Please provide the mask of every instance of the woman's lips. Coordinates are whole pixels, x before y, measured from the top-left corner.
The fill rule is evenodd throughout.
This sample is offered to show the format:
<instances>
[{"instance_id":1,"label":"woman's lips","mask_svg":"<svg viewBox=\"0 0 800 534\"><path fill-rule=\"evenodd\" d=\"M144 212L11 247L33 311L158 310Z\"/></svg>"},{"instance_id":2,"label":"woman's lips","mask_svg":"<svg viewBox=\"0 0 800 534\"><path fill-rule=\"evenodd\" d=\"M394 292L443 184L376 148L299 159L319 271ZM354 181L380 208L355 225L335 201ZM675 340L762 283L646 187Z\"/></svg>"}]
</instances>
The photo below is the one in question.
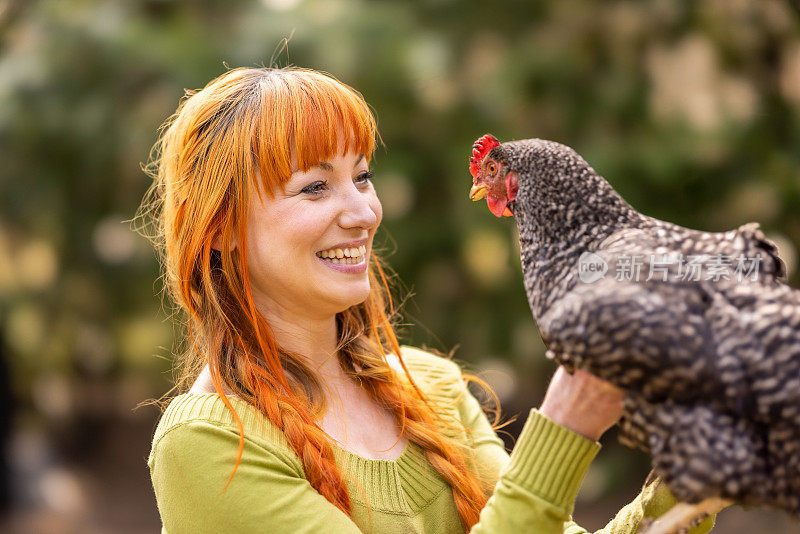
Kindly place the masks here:
<instances>
[{"instance_id":1,"label":"woman's lips","mask_svg":"<svg viewBox=\"0 0 800 534\"><path fill-rule=\"evenodd\" d=\"M357 274L365 272L367 269L368 264L367 259L367 254L363 254L360 262L354 264L334 263L318 256L317 259L328 267L334 270L345 273Z\"/></svg>"}]
</instances>

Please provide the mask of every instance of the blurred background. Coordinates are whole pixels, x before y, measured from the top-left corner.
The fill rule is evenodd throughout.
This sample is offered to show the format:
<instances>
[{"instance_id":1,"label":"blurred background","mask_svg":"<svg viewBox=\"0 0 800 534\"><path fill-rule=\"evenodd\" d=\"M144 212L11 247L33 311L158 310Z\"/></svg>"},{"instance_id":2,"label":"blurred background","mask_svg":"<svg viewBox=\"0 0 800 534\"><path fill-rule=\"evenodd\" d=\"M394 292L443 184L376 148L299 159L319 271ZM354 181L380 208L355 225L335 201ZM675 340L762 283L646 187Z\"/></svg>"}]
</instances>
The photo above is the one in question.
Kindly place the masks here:
<instances>
[{"instance_id":1,"label":"blurred background","mask_svg":"<svg viewBox=\"0 0 800 534\"><path fill-rule=\"evenodd\" d=\"M164 0L0 0L0 409L2 533L151 533L161 528L145 462L159 409L137 403L163 395L170 387L175 330L161 301L158 266L149 243L132 231L129 222L150 182L141 169L161 123L174 111L185 89L198 89L229 66L298 65L327 71L361 91L376 113L386 148L378 150L373 167L386 214L381 242L402 284L397 296L406 303L402 342L455 351L455 358L494 385L508 417L538 405L554 366L546 359L523 292L513 221L495 219L484 206L469 202L467 160L474 139L489 131L502 140L542 136L573 146L635 207L649 215L704 230L725 230L755 219L777 243L790 268L790 284L798 287L797 250L800 241L800 12L795 2L775 0L510 1L500 4L451 0L388 2L357 0L211 0L188 2ZM582 489L574 518L588 529L597 529L637 493L648 470L647 456L621 448L610 431ZM734 508L721 514L715 532L798 532L800 525L780 513ZM509 445L523 421L507 426ZM287 52L278 45L291 35Z\"/></svg>"}]
</instances>

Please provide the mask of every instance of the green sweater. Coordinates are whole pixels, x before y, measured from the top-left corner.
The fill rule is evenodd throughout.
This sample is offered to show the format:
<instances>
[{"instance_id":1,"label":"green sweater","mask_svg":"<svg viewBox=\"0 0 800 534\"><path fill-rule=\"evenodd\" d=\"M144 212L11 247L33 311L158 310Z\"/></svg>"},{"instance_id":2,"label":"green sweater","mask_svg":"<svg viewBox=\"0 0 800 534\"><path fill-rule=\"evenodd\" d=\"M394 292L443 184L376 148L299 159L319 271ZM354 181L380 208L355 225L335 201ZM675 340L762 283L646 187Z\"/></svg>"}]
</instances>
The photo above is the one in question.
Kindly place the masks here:
<instances>
[{"instance_id":1,"label":"green sweater","mask_svg":"<svg viewBox=\"0 0 800 534\"><path fill-rule=\"evenodd\" d=\"M162 534L245 533L398 533L464 533L450 488L427 461L421 448L411 442L396 460L368 460L334 445L334 451L352 498L352 520L321 496L306 479L302 465L281 434L267 419L243 400L230 398L245 427L245 443L241 463L226 492L221 492L234 466L239 437L235 421L217 393L189 393L177 396L166 409L156 429L148 464L163 525ZM456 363L414 348L403 347L403 357L416 383L437 405L446 420L459 419L471 433L442 430L470 445L474 461L498 482L471 533L558 533L575 534L587 532L571 521L574 502L584 475L601 446L552 422L532 409L510 457L489 423L477 400L467 391ZM637 533L643 516L658 517L676 502L664 485L657 482L648 487L600 532L609 533ZM713 517L691 532L697 534L711 530Z\"/></svg>"}]
</instances>

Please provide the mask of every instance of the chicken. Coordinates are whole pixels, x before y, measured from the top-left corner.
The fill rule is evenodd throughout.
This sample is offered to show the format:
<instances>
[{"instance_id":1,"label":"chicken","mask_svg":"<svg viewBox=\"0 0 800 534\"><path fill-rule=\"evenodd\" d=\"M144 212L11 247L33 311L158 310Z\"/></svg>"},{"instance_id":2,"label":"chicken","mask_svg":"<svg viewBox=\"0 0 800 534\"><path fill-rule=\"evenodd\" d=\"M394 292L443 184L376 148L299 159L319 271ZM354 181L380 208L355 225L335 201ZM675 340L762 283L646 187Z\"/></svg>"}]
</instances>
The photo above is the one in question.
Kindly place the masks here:
<instances>
[{"instance_id":1,"label":"chicken","mask_svg":"<svg viewBox=\"0 0 800 534\"><path fill-rule=\"evenodd\" d=\"M701 232L639 214L571 148L551 141L534 139L500 143L488 134L475 143L469 166L474 181L470 196L474 201L485 198L494 216L513 216L518 226L524 282L530 306L550 356L569 370L581 368L625 390L625 412L620 424L620 441L652 455L653 472L664 480L678 500L694 504L715 497L722 506L731 502L780 508L800 517L800 293L781 282L787 273L775 247L754 222L722 233Z\"/></svg>"}]
</instances>

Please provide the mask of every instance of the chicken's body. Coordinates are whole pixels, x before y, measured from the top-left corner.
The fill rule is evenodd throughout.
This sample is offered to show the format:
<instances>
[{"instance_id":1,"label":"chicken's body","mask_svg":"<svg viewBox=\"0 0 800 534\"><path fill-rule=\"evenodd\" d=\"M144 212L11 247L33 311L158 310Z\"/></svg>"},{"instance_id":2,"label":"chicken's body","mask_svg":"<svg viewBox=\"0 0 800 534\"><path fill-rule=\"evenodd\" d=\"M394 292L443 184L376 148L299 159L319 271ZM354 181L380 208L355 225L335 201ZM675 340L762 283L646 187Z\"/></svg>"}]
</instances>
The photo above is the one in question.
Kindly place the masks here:
<instances>
[{"instance_id":1,"label":"chicken's body","mask_svg":"<svg viewBox=\"0 0 800 534\"><path fill-rule=\"evenodd\" d=\"M487 162L494 163L509 189L508 197L489 201L512 212L518 226L525 286L532 311L551 356L568 368L582 368L626 390L625 415L621 424L621 441L652 453L654 469L681 501L694 502L716 496L742 503L775 506L800 516L800 293L777 280L786 273L775 247L753 223L725 233L699 232L636 213L573 149L549 141L525 140L494 146L481 155L475 181L488 180ZM749 261L750 272L736 271L734 265L719 275L722 259ZM582 278L580 269L589 264L608 267L603 275ZM686 276L687 260L700 277Z\"/></svg>"}]
</instances>

